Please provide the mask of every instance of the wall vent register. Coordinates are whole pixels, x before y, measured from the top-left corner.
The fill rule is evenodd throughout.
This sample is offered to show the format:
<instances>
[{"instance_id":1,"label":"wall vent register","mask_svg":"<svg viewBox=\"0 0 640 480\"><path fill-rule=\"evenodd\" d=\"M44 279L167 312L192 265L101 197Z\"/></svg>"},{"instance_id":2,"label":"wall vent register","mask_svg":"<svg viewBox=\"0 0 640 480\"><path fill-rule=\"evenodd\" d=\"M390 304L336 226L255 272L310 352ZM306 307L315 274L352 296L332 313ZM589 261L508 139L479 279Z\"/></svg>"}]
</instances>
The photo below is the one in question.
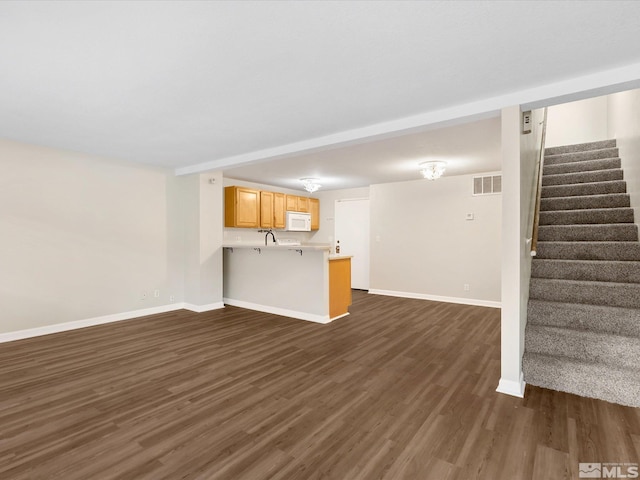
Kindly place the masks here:
<instances>
[{"instance_id":1,"label":"wall vent register","mask_svg":"<svg viewBox=\"0 0 640 480\"><path fill-rule=\"evenodd\" d=\"M501 193L501 185L502 179L501 175L490 175L486 176L473 176L473 195L480 195L497 194Z\"/></svg>"}]
</instances>

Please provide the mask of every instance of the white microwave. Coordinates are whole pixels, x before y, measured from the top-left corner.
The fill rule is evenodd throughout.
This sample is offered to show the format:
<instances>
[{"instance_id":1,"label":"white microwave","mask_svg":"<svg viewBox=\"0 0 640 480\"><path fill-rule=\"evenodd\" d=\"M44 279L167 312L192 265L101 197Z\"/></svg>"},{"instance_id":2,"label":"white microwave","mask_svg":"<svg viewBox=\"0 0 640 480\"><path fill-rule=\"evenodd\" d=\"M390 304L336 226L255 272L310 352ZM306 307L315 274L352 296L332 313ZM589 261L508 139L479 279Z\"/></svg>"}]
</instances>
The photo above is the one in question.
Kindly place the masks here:
<instances>
[{"instance_id":1,"label":"white microwave","mask_svg":"<svg viewBox=\"0 0 640 480\"><path fill-rule=\"evenodd\" d=\"M286 211L286 219L285 230L290 231L311 231L311 215L308 213L295 212L291 211Z\"/></svg>"}]
</instances>

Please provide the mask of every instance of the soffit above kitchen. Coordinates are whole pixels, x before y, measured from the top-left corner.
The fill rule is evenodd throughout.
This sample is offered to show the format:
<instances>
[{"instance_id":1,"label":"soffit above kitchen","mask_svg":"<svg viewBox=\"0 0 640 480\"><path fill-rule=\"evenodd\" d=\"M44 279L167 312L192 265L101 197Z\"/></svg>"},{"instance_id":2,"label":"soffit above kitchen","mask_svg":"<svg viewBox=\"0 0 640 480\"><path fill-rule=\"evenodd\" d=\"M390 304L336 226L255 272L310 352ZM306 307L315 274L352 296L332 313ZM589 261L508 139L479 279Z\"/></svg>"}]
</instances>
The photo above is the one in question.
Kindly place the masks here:
<instances>
[{"instance_id":1,"label":"soffit above kitchen","mask_svg":"<svg viewBox=\"0 0 640 480\"><path fill-rule=\"evenodd\" d=\"M445 176L448 176L501 171L501 119L497 117L443 128L399 136L274 160L261 162L223 170L224 177L276 186L302 190L300 178L315 177L322 186L322 191L346 188L354 188L377 184L421 179L419 163L427 161L443 161L447 164Z\"/></svg>"},{"instance_id":2,"label":"soffit above kitchen","mask_svg":"<svg viewBox=\"0 0 640 480\"><path fill-rule=\"evenodd\" d=\"M580 83L582 89L640 78L640 51L636 46L640 15L640 2L489 1L485 2L429 2L154 1L0 1L0 138L173 168L178 173L187 173L351 144L457 118L499 111L501 107L569 93L565 81L609 71L616 74Z\"/></svg>"}]
</instances>

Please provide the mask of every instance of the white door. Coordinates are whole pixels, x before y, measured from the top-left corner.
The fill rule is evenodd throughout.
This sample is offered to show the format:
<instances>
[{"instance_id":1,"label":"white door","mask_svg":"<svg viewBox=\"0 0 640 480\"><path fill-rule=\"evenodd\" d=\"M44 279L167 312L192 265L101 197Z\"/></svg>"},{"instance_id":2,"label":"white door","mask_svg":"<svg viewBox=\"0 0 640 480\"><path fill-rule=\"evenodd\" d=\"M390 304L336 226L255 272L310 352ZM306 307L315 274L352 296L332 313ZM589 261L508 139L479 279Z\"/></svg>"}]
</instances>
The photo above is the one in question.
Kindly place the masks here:
<instances>
[{"instance_id":1,"label":"white door","mask_svg":"<svg viewBox=\"0 0 640 480\"><path fill-rule=\"evenodd\" d=\"M369 244L370 236L369 229L370 216L368 199L336 200L335 207L335 245L339 241L341 255L352 255L352 288L365 290L369 290Z\"/></svg>"}]
</instances>

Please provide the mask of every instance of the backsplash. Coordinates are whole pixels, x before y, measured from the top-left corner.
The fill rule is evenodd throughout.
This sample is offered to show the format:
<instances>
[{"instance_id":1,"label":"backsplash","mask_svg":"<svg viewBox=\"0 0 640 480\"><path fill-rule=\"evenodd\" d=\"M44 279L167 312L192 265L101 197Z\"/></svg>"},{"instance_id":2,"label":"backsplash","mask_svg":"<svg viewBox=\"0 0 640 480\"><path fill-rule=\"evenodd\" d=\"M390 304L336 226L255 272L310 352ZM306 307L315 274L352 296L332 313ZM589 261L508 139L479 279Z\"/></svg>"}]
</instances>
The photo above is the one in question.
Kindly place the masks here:
<instances>
[{"instance_id":1,"label":"backsplash","mask_svg":"<svg viewBox=\"0 0 640 480\"><path fill-rule=\"evenodd\" d=\"M257 229L237 228L224 228L224 244L239 243L264 243L266 233L260 233ZM303 244L309 243L312 236L315 232L292 232L281 230L273 230L276 239L294 239L299 241ZM271 243L271 236L269 236L269 240Z\"/></svg>"}]
</instances>

